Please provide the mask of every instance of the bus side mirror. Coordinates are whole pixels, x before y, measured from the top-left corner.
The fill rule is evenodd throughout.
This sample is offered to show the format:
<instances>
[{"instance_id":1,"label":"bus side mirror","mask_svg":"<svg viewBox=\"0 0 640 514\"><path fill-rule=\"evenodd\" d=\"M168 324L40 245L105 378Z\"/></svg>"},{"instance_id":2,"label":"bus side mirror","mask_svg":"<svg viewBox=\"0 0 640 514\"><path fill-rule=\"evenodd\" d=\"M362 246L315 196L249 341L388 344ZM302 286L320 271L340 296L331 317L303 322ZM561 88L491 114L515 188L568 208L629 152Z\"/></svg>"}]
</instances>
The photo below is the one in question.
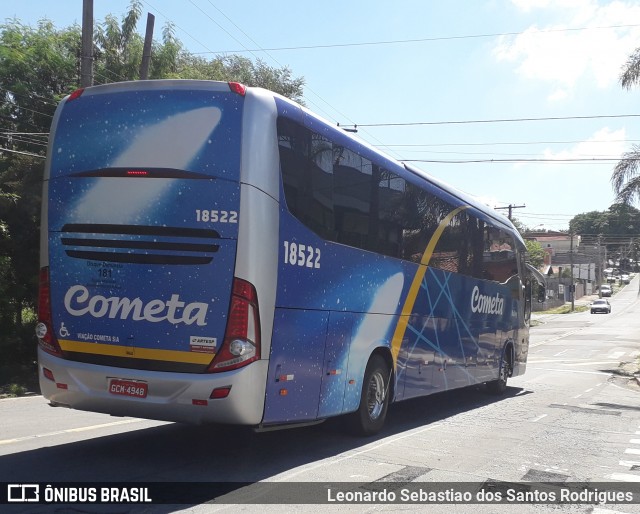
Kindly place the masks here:
<instances>
[{"instance_id":1,"label":"bus side mirror","mask_svg":"<svg viewBox=\"0 0 640 514\"><path fill-rule=\"evenodd\" d=\"M540 303L543 303L546 299L546 289L543 287L541 285L538 289L537 301Z\"/></svg>"}]
</instances>

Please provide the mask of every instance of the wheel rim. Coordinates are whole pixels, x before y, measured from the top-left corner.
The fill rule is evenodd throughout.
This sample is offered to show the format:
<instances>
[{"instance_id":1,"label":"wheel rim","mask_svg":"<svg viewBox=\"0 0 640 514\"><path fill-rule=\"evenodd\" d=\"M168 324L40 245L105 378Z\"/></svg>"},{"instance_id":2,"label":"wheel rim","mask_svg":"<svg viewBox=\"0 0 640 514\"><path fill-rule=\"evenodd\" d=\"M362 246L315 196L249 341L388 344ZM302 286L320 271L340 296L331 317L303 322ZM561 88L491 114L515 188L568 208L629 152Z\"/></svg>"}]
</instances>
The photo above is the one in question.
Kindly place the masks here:
<instances>
[{"instance_id":1,"label":"wheel rim","mask_svg":"<svg viewBox=\"0 0 640 514\"><path fill-rule=\"evenodd\" d=\"M374 421L378 419L383 411L385 398L384 383L384 378L380 372L375 372L371 377L368 385L367 400L368 411L370 419Z\"/></svg>"}]
</instances>

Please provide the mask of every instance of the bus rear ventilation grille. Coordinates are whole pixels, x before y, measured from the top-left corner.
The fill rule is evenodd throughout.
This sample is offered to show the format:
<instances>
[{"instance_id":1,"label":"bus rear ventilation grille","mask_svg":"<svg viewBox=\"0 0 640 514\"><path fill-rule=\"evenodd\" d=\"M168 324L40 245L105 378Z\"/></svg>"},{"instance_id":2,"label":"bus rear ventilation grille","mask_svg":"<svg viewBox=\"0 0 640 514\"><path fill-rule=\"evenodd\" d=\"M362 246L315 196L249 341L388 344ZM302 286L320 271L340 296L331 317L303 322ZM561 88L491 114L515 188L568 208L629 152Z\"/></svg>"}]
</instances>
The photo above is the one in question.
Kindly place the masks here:
<instances>
[{"instance_id":1,"label":"bus rear ventilation grille","mask_svg":"<svg viewBox=\"0 0 640 514\"><path fill-rule=\"evenodd\" d=\"M61 241L65 248L65 253L72 258L110 262L144 264L189 265L208 264L213 260L213 256L219 249L217 242L221 237L216 230L157 226L138 226L103 224L67 224L62 227L62 236Z\"/></svg>"}]
</instances>

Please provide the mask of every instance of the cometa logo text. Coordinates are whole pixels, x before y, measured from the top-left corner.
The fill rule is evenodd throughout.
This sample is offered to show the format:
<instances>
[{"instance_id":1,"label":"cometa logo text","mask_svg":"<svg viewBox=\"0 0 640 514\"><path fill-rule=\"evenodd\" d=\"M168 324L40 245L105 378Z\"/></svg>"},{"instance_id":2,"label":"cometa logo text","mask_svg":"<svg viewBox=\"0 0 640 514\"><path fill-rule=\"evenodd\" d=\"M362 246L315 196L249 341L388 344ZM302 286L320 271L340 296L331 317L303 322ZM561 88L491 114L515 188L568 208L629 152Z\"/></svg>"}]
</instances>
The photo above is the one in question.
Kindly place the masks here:
<instances>
[{"instance_id":1,"label":"cometa logo text","mask_svg":"<svg viewBox=\"0 0 640 514\"><path fill-rule=\"evenodd\" d=\"M497 294L494 296L480 294L479 287L475 286L472 292L471 299L471 309L473 313L478 313L498 315L502 315L504 311L504 299Z\"/></svg>"},{"instance_id":2,"label":"cometa logo text","mask_svg":"<svg viewBox=\"0 0 640 514\"><path fill-rule=\"evenodd\" d=\"M173 324L183 323L187 325L195 324L199 326L206 326L206 317L209 304L200 302L186 303L180 300L179 294L172 294L170 299L166 301L155 298L144 304L140 298L131 299L124 297L106 297L99 295L91 296L87 288L81 285L74 285L65 293L64 304L67 312L74 316L82 316L88 314L96 318L126 319L130 318L135 321L161 322L166 321Z\"/></svg>"}]
</instances>

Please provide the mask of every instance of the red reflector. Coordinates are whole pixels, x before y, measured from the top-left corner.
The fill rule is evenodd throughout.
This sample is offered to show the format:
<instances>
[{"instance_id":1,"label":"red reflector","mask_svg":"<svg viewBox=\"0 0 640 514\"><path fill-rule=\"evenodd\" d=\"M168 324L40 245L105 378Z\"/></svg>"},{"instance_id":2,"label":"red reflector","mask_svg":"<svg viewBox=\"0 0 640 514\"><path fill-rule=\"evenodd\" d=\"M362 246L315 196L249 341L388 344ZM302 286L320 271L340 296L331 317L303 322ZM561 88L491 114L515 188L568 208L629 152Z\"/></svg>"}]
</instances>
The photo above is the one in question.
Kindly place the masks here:
<instances>
[{"instance_id":1,"label":"red reflector","mask_svg":"<svg viewBox=\"0 0 640 514\"><path fill-rule=\"evenodd\" d=\"M220 387L222 388L217 388L213 390L210 396L210 399L220 399L225 398L229 395L231 388L232 387Z\"/></svg>"},{"instance_id":2,"label":"red reflector","mask_svg":"<svg viewBox=\"0 0 640 514\"><path fill-rule=\"evenodd\" d=\"M198 406L206 406L208 405L208 401L207 400L197 399L192 399L192 404Z\"/></svg>"},{"instance_id":3,"label":"red reflector","mask_svg":"<svg viewBox=\"0 0 640 514\"><path fill-rule=\"evenodd\" d=\"M127 170L126 174L128 175L126 176L148 176L149 174L149 172L144 170Z\"/></svg>"},{"instance_id":4,"label":"red reflector","mask_svg":"<svg viewBox=\"0 0 640 514\"><path fill-rule=\"evenodd\" d=\"M83 94L84 90L84 88L80 88L71 93L67 101L72 101L78 98Z\"/></svg>"},{"instance_id":5,"label":"red reflector","mask_svg":"<svg viewBox=\"0 0 640 514\"><path fill-rule=\"evenodd\" d=\"M280 389L279 393L281 397L282 396L286 396L288 393L287 389Z\"/></svg>"},{"instance_id":6,"label":"red reflector","mask_svg":"<svg viewBox=\"0 0 640 514\"><path fill-rule=\"evenodd\" d=\"M40 269L39 286L38 313L38 323L36 326L36 334L41 348L45 351L56 356L61 356L62 352L52 329L52 320L50 296L49 267L44 267Z\"/></svg>"},{"instance_id":7,"label":"red reflector","mask_svg":"<svg viewBox=\"0 0 640 514\"><path fill-rule=\"evenodd\" d=\"M229 87L232 92L239 94L239 95L244 97L246 94L246 86L240 83L236 82L228 82Z\"/></svg>"},{"instance_id":8,"label":"red reflector","mask_svg":"<svg viewBox=\"0 0 640 514\"><path fill-rule=\"evenodd\" d=\"M63 383L56 383L56 387L59 389L67 390L68 389L68 385Z\"/></svg>"},{"instance_id":9,"label":"red reflector","mask_svg":"<svg viewBox=\"0 0 640 514\"><path fill-rule=\"evenodd\" d=\"M47 369L48 368L43 368L43 375L48 379L54 382L55 382L54 376L51 370Z\"/></svg>"}]
</instances>

